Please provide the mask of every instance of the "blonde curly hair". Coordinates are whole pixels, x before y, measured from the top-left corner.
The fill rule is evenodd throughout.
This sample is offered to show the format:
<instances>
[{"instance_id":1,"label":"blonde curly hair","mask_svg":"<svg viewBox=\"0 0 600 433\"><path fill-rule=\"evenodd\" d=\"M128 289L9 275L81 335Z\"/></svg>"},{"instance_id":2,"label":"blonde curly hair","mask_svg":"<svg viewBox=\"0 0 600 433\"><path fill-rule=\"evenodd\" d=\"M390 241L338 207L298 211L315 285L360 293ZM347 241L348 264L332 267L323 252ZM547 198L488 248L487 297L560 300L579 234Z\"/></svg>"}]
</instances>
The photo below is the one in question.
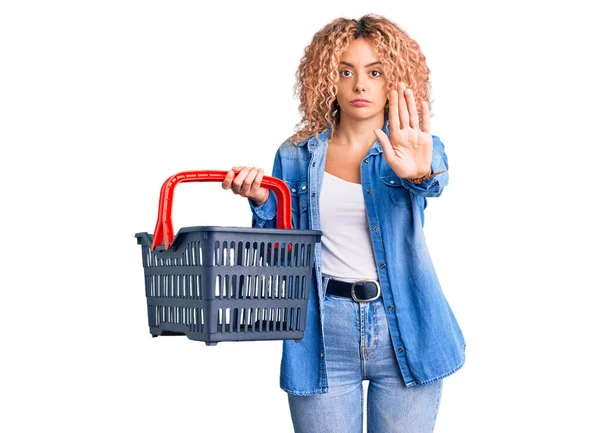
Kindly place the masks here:
<instances>
[{"instance_id":1,"label":"blonde curly hair","mask_svg":"<svg viewBox=\"0 0 600 433\"><path fill-rule=\"evenodd\" d=\"M336 99L339 76L338 68L341 55L348 47L351 41L361 37L372 43L375 51L383 65L388 93L402 81L413 91L419 118L419 124L422 125L422 101L426 101L431 109L431 85L429 81L430 70L426 64L425 58L418 43L412 39L398 25L379 15L368 14L358 19L337 18L317 32L308 46L297 70L293 94L300 99L299 111L303 119L294 128L295 133L289 139L292 143L297 143L324 132L330 126L332 136L340 120L339 106ZM384 112L388 114L388 103Z\"/></svg>"}]
</instances>

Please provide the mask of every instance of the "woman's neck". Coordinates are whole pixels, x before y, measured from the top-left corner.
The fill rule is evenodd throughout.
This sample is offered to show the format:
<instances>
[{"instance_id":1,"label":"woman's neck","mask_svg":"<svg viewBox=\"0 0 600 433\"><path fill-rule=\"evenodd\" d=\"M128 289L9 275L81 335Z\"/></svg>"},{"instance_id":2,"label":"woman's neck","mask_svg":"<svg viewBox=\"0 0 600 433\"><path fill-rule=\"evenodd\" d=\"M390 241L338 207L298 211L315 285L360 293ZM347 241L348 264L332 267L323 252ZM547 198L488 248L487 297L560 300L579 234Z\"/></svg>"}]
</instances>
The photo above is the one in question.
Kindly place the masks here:
<instances>
[{"instance_id":1,"label":"woman's neck","mask_svg":"<svg viewBox=\"0 0 600 433\"><path fill-rule=\"evenodd\" d=\"M350 118L342 113L339 124L336 127L334 135L328 139L328 143L338 147L346 148L348 152L360 152L368 150L377 139L374 133L374 129L383 129L384 117L384 113L382 112L370 118L357 120L356 118Z\"/></svg>"}]
</instances>

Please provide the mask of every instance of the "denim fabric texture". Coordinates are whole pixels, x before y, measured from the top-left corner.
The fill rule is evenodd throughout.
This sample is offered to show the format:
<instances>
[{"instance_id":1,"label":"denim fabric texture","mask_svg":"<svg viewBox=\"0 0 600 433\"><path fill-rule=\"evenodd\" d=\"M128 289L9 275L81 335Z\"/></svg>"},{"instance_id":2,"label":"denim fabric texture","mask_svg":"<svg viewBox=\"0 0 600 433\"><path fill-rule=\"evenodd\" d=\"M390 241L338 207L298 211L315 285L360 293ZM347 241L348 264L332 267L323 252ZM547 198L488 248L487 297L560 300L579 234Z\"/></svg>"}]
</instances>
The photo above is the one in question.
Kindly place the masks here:
<instances>
[{"instance_id":1,"label":"denim fabric texture","mask_svg":"<svg viewBox=\"0 0 600 433\"><path fill-rule=\"evenodd\" d=\"M394 432L431 433L434 429L441 397L443 378L422 386L406 387L397 363L387 323L386 311L381 297L373 301L360 303L351 299L330 294L326 291L324 303L325 341L329 391L323 394L303 395L288 394L288 401L295 433L362 433L365 415L363 392L363 380L369 380L366 401L366 421L368 433ZM324 276L322 286L326 289L330 277Z\"/></svg>"},{"instance_id":2,"label":"denim fabric texture","mask_svg":"<svg viewBox=\"0 0 600 433\"><path fill-rule=\"evenodd\" d=\"M419 385L425 385L448 376L460 369L464 365L466 345L461 329L444 295L428 251L423 229L427 198L438 197L448 183L448 161L444 145L438 136L433 135L432 172L446 171L418 184L398 176L386 162L380 142L376 140L361 162L361 181L382 298L394 352L404 383L408 388ZM280 375L280 387L286 392L298 395L327 393L329 389L326 363L331 354L327 353L324 341L324 294L321 267L321 243L315 245L315 261L311 281L304 338L299 342L284 339ZM293 229L320 230L319 197L324 174L330 128L320 134L296 143L285 140L276 152L271 176L281 179L287 184L291 192ZM271 192L267 202L257 207L248 199L252 214L252 228L275 228L277 207L276 196ZM389 136L389 120L386 114L382 130Z\"/></svg>"}]
</instances>

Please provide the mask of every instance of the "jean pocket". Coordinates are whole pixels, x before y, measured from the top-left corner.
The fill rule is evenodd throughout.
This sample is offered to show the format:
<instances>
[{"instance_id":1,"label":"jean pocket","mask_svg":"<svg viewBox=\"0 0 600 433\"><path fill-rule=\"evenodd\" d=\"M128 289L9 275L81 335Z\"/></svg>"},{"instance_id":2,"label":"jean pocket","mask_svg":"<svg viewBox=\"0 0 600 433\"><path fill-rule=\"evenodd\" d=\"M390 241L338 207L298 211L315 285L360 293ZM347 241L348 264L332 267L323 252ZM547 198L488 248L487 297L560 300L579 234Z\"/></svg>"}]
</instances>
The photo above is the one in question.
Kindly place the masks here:
<instances>
[{"instance_id":1,"label":"jean pocket","mask_svg":"<svg viewBox=\"0 0 600 433\"><path fill-rule=\"evenodd\" d=\"M292 210L293 228L298 229L307 228L308 223L308 219L305 214L308 210L308 178L301 178L293 181L285 181L290 191L292 206Z\"/></svg>"},{"instance_id":2,"label":"jean pocket","mask_svg":"<svg viewBox=\"0 0 600 433\"><path fill-rule=\"evenodd\" d=\"M388 192L391 200L394 205L401 207L411 208L413 199L411 190L410 192L402 183L401 178L396 174L392 172L392 173L381 177L386 189Z\"/></svg>"}]
</instances>

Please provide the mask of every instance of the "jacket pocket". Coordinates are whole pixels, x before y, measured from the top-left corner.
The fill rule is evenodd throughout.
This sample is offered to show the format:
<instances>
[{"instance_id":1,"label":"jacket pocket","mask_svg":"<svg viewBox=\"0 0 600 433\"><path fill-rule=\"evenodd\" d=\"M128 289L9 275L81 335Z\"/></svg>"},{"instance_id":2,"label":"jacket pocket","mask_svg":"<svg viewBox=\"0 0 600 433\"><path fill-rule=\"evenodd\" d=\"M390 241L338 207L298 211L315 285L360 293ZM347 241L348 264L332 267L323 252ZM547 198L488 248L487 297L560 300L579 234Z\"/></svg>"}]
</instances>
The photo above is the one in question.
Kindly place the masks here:
<instances>
[{"instance_id":1,"label":"jacket pocket","mask_svg":"<svg viewBox=\"0 0 600 433\"><path fill-rule=\"evenodd\" d=\"M402 207L411 208L413 199L412 192L402 185L401 178L396 174L392 172L391 174L386 174L385 176L381 176L381 180L384 182L385 188L388 192L391 200L394 205Z\"/></svg>"},{"instance_id":2,"label":"jacket pocket","mask_svg":"<svg viewBox=\"0 0 600 433\"><path fill-rule=\"evenodd\" d=\"M308 219L306 214L308 210L308 178L301 178L293 181L285 181L290 190L292 205L292 211L293 227L294 229L305 228L308 226Z\"/></svg>"}]
</instances>

